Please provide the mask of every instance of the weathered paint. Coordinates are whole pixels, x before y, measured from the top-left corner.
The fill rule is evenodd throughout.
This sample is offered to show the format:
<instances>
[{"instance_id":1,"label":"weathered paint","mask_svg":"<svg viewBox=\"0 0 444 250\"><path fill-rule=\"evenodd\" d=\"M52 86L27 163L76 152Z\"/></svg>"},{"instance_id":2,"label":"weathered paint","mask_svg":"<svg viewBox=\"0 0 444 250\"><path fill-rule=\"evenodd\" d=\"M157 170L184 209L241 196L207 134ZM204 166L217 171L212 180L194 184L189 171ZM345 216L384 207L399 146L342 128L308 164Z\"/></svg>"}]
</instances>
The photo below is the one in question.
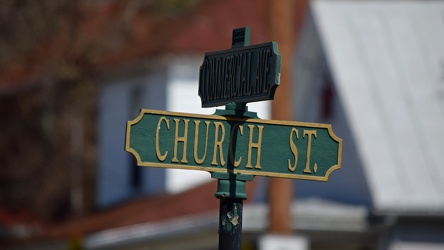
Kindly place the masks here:
<instances>
[{"instance_id":1,"label":"weathered paint","mask_svg":"<svg viewBox=\"0 0 444 250\"><path fill-rule=\"evenodd\" d=\"M243 203L242 199L220 199L219 229L219 249L241 249L242 243L242 221Z\"/></svg>"}]
</instances>

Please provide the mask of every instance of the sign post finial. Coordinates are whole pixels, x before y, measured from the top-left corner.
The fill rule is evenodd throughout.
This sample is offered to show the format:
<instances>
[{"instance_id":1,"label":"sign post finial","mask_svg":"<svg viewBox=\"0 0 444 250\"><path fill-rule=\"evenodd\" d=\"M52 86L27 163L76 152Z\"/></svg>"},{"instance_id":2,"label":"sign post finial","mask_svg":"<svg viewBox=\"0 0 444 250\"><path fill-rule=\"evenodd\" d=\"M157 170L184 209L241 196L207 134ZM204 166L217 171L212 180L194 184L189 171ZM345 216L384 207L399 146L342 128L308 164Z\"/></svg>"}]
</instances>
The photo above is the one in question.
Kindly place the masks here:
<instances>
[{"instance_id":1,"label":"sign post finial","mask_svg":"<svg viewBox=\"0 0 444 250\"><path fill-rule=\"evenodd\" d=\"M235 48L249 46L250 44L250 28L248 27L241 27L243 28L239 28L233 29L232 40L232 48Z\"/></svg>"}]
</instances>

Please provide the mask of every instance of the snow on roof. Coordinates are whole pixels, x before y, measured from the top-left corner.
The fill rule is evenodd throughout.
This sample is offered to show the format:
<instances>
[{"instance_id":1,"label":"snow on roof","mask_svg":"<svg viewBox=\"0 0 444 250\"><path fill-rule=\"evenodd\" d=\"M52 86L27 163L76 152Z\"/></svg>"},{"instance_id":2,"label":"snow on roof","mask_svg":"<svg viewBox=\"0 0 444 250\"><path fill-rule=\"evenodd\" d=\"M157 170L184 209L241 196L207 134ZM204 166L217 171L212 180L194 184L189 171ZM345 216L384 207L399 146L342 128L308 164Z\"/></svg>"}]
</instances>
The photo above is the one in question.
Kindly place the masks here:
<instances>
[{"instance_id":1,"label":"snow on roof","mask_svg":"<svg viewBox=\"0 0 444 250\"><path fill-rule=\"evenodd\" d=\"M444 1L338 1L318 0L311 3L312 12L331 71L357 146L374 201L375 208L380 211L415 212L444 212L444 37Z\"/></svg>"}]
</instances>

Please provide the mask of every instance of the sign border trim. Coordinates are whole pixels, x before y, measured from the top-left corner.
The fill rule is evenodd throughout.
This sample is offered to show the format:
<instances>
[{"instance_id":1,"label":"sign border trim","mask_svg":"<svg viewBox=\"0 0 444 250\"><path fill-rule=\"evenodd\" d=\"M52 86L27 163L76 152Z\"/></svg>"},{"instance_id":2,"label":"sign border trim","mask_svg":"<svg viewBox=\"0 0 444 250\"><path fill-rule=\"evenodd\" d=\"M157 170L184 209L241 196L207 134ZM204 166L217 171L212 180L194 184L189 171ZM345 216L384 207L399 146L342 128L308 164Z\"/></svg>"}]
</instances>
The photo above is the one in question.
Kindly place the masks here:
<instances>
[{"instance_id":1,"label":"sign border trim","mask_svg":"<svg viewBox=\"0 0 444 250\"><path fill-rule=\"evenodd\" d=\"M312 123L290 121L274 120L265 120L254 118L236 117L232 116L229 120L226 116L197 114L178 112L174 112L146 109L140 109L139 117L131 121L127 121L126 134L125 151L129 152L136 158L137 166L149 167L168 168L191 170L197 170L209 172L229 173L238 174L248 174L256 176L278 177L285 178L322 181L328 181L328 177L333 171L341 168L342 160L342 139L335 135L330 124ZM283 174L279 173L245 170L240 170L223 168L209 167L202 167L194 165L186 165L176 164L160 163L142 162L139 154L129 146L130 138L130 130L131 126L138 123L142 119L145 114L167 115L172 116L179 116L183 117L219 120L228 121L240 121L276 125L301 126L320 128L326 128L330 136L333 140L338 142L338 164L330 167L324 177L295 174Z\"/></svg>"}]
</instances>

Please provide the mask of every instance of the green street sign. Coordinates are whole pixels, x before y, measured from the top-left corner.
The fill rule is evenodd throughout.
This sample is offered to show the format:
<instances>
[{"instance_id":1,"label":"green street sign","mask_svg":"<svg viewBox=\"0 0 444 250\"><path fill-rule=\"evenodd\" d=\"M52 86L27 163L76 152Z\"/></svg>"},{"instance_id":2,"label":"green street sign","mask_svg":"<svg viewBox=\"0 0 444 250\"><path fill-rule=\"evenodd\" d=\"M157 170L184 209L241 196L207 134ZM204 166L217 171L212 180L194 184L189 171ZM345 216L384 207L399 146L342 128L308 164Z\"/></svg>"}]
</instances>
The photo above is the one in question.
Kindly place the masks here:
<instances>
[{"instance_id":1,"label":"green street sign","mask_svg":"<svg viewBox=\"0 0 444 250\"><path fill-rule=\"evenodd\" d=\"M242 28L233 30L233 48L220 51L206 52L203 63L200 68L199 81L199 89L198 93L202 102L202 107L211 107L224 105L232 102L243 103L273 99L276 89L279 84L281 58L278 51L278 46L276 42L271 42L262 44L247 46L249 43L249 28Z\"/></svg>"},{"instance_id":2,"label":"green street sign","mask_svg":"<svg viewBox=\"0 0 444 250\"><path fill-rule=\"evenodd\" d=\"M202 115L142 109L140 114L135 120L127 122L125 149L135 156L138 166L199 170L217 173L227 173L278 177L310 180L327 181L331 172L341 167L342 140L333 133L331 125L259 119L232 116Z\"/></svg>"}]
</instances>

